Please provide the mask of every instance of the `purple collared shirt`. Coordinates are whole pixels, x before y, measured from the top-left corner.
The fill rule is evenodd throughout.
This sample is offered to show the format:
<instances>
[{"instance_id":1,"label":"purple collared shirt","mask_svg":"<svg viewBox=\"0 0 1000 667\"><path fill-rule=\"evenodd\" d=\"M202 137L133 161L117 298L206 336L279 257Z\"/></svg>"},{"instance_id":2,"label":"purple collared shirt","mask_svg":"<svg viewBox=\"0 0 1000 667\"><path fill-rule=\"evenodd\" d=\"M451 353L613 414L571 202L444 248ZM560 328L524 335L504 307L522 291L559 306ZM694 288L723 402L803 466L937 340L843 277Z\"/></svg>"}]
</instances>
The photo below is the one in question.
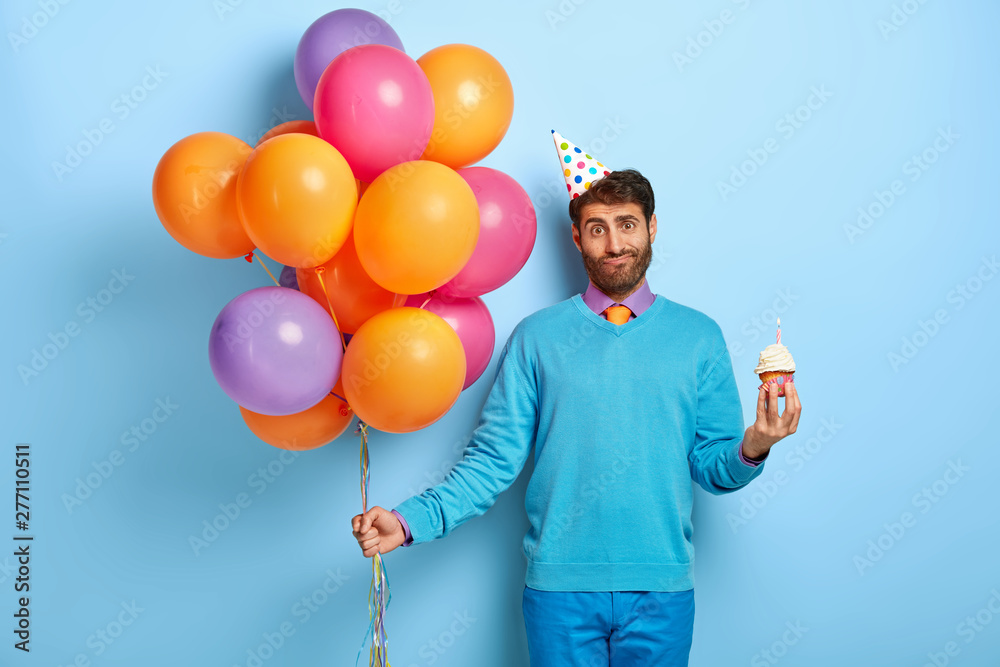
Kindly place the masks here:
<instances>
[{"instance_id":1,"label":"purple collared shirt","mask_svg":"<svg viewBox=\"0 0 1000 667\"><path fill-rule=\"evenodd\" d=\"M625 305L631 310L629 321L642 315L655 301L656 295L651 292L647 281L644 278L642 283L638 289L624 299L620 304L604 293L591 282L582 297L583 302L594 312L606 318L605 310L612 305ZM392 510L404 529L405 539L402 546L408 546L413 543L412 536L405 520L398 512ZM739 450L739 458L746 465L756 467L768 457L757 460L747 458L742 451L742 441Z\"/></svg>"}]
</instances>

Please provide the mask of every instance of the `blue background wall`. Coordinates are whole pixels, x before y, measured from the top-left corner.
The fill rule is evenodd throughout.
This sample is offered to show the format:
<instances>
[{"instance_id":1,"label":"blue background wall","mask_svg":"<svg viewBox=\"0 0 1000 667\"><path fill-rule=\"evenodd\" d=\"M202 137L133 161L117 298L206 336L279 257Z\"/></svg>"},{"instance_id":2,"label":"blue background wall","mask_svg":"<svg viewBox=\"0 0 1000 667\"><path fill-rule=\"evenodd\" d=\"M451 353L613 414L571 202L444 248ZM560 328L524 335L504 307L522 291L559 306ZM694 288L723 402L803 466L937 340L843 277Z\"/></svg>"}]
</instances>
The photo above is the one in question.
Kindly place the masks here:
<instances>
[{"instance_id":1,"label":"blue background wall","mask_svg":"<svg viewBox=\"0 0 1000 667\"><path fill-rule=\"evenodd\" d=\"M475 43L501 60L514 85L517 107L506 139L482 164L511 173L533 197L539 217L537 244L521 274L485 299L496 321L498 350L521 317L586 288L549 131L557 129L613 167L639 167L657 189L659 229L649 279L654 291L707 313L720 323L730 344L748 425L754 418L756 353L772 340L779 310L804 408L798 432L776 446L759 480L733 495L696 498L697 614L691 665L844 665L995 664L1000 651L1000 525L996 508L997 434L998 176L996 3L987 2L603 2L599 0L485 3L398 0L357 5L387 15L413 57L444 43ZM32 654L13 651L13 557L0 557L1 664L250 665L269 634L294 628L263 665L353 664L367 627L370 566L351 535L349 518L360 511L358 444L352 430L326 447L293 458L255 439L210 373L206 340L215 315L233 296L270 281L258 265L199 257L172 240L155 217L149 189L156 162L172 143L193 132L218 129L251 141L280 121L310 117L293 84L292 65L297 39L314 19L338 6L312 2L52 3L42 28L24 27L45 3L17 0L2 3L3 156L0 255L3 281L2 490L12 496L14 443L32 443ZM524 496L530 465L490 511L442 540L385 556L393 594L387 618L392 665L526 665L522 612ZM496 370L494 362L442 420L418 433L372 436L370 502L389 508L438 480L459 457ZM195 553L188 541L242 492L252 501L209 546ZM72 321L80 330L37 376L23 382L17 370ZM53 164L106 118L114 127L73 171L57 176ZM118 448L125 460L77 507L63 501ZM121 434L154 414L158 400L177 406L144 442L123 451ZM106 287L116 270L134 276L100 313L78 307ZM161 76L127 115L113 101L142 83L149 67ZM132 621L110 644L101 639L120 617Z\"/></svg>"}]
</instances>

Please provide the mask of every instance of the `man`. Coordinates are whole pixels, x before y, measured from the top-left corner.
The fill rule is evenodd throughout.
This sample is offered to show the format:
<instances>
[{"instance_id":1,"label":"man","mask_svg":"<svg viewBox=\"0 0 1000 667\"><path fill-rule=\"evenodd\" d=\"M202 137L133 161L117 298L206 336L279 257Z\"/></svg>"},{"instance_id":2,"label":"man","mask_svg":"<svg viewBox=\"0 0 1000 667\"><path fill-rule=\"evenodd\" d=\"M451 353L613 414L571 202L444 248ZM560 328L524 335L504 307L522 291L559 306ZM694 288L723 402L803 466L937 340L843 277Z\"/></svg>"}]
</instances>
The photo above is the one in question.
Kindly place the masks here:
<instances>
[{"instance_id":1,"label":"man","mask_svg":"<svg viewBox=\"0 0 1000 667\"><path fill-rule=\"evenodd\" d=\"M485 512L516 479L534 448L534 468L524 499L530 525L524 540L527 569L522 608L533 667L687 665L694 618L692 523L693 480L714 495L738 490L760 474L771 446L796 430L801 408L793 383L785 384L785 412L779 416L776 384L758 388L756 422L744 431L741 405L729 354L720 327L705 314L652 293L645 279L656 233L653 193L648 181L635 170L607 172L592 181L579 180L566 168L573 236L590 280L587 291L525 317L514 329L500 355L496 377L464 455L444 481L401 503L391 512L377 506L352 519L353 532L366 557L445 536L462 523ZM579 169L596 169L580 156Z\"/></svg>"}]
</instances>

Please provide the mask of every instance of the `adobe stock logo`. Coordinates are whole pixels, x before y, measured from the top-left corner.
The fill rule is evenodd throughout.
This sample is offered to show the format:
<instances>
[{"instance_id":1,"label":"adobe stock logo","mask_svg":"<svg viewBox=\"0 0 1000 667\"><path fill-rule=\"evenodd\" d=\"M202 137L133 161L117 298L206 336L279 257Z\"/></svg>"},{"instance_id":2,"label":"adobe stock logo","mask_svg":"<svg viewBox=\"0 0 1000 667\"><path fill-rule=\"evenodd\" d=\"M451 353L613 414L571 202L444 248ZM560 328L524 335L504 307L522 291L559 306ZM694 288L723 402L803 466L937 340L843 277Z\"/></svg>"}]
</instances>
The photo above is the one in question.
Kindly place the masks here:
<instances>
[{"instance_id":1,"label":"adobe stock logo","mask_svg":"<svg viewBox=\"0 0 1000 667\"><path fill-rule=\"evenodd\" d=\"M81 166L87 157L95 152L105 139L118 128L111 116L106 116L96 123L96 127L85 127L80 132L84 138L73 144L66 144L63 161L53 160L51 164L53 172L60 184L66 176ZM162 71L161 66L158 64L154 66L147 66L140 81L130 89L116 97L110 102L109 111L121 122L125 121L149 96L151 92L157 89L171 73Z\"/></svg>"},{"instance_id":2,"label":"adobe stock logo","mask_svg":"<svg viewBox=\"0 0 1000 667\"><path fill-rule=\"evenodd\" d=\"M18 32L9 31L7 37L11 47L15 54L32 39L61 11L61 7L69 4L70 0L38 0L37 5L41 11L34 12L30 16L26 15L22 17L20 28Z\"/></svg>"},{"instance_id":3,"label":"adobe stock logo","mask_svg":"<svg viewBox=\"0 0 1000 667\"><path fill-rule=\"evenodd\" d=\"M904 510L900 515L898 521L883 524L884 531L875 538L868 541L867 548L864 552L853 557L853 562L860 576L882 559L919 521L919 516ZM913 495L910 503L923 514L927 513L947 495L953 486L959 482L971 468L962 464L961 458L947 461L947 467L940 477Z\"/></svg>"},{"instance_id":4,"label":"adobe stock logo","mask_svg":"<svg viewBox=\"0 0 1000 667\"><path fill-rule=\"evenodd\" d=\"M271 110L272 113L266 125L249 134L239 137L250 147L254 147L265 134L279 125L289 121L296 120L294 115L288 111L287 106L283 105L280 110L274 105ZM225 173L230 174L236 174L242 166L244 160L240 160L234 169L230 164L226 166ZM245 158L246 154L241 157Z\"/></svg>"},{"instance_id":5,"label":"adobe stock logo","mask_svg":"<svg viewBox=\"0 0 1000 667\"><path fill-rule=\"evenodd\" d=\"M47 333L48 342L30 350L31 357L28 364L18 364L16 370L24 386L28 385L31 380L37 377L68 347L72 340L82 332L81 324L89 324L115 300L136 277L123 268L119 271L114 269L105 287L78 304L75 310L81 321L68 320L60 330Z\"/></svg>"},{"instance_id":6,"label":"adobe stock logo","mask_svg":"<svg viewBox=\"0 0 1000 667\"><path fill-rule=\"evenodd\" d=\"M222 337L231 352L236 346L245 343L252 337L254 330L264 324L275 312L275 306L283 303L286 299L284 292L278 290L270 292L268 297L263 299L253 298L253 310L245 317L239 317L235 331L231 332L228 328L222 333Z\"/></svg>"},{"instance_id":7,"label":"adobe stock logo","mask_svg":"<svg viewBox=\"0 0 1000 667\"><path fill-rule=\"evenodd\" d=\"M892 11L889 16L888 20L883 19L877 20L877 26L885 41L888 41L891 34L897 32L918 12L921 7L928 0L905 0L901 3L892 5Z\"/></svg>"},{"instance_id":8,"label":"adobe stock logo","mask_svg":"<svg viewBox=\"0 0 1000 667\"><path fill-rule=\"evenodd\" d=\"M834 94L823 84L818 86L812 86L804 102L792 110L779 117L775 123L775 131L781 135L781 139L770 137L764 140L760 146L751 148L746 151L747 158L738 164L731 165L730 175L725 181L720 180L715 184L723 202L746 185L782 146L782 141L788 142L813 118L816 112L823 108Z\"/></svg>"},{"instance_id":9,"label":"adobe stock logo","mask_svg":"<svg viewBox=\"0 0 1000 667\"><path fill-rule=\"evenodd\" d=\"M908 335L901 336L899 348L887 352L887 361L894 372L898 373L901 367L910 363L917 355L941 331L942 327L951 321L951 316L946 308L939 308L927 319L917 319L917 325L919 329ZM946 295L946 303L955 304L953 311L958 312L981 291L984 287L1000 270L995 254L990 257L983 256L975 272L963 282L957 283Z\"/></svg>"},{"instance_id":10,"label":"adobe stock logo","mask_svg":"<svg viewBox=\"0 0 1000 667\"><path fill-rule=\"evenodd\" d=\"M990 590L991 596L974 614L970 613L956 626L955 634L964 639L965 644L970 644L976 639L977 635L985 630L995 618L1000 617L1000 590L994 587ZM922 667L944 667L951 663L951 659L959 655L961 651L961 647L958 642L949 640L945 643L941 651L927 652L928 660Z\"/></svg>"},{"instance_id":11,"label":"adobe stock logo","mask_svg":"<svg viewBox=\"0 0 1000 667\"><path fill-rule=\"evenodd\" d=\"M774 326L779 315L784 314L801 297L793 293L791 287L776 290L775 297L770 306L763 309L757 314L745 321L739 330L742 335L748 338L750 343L755 342L762 335L773 335ZM747 349L742 341L732 339L726 344L731 356L734 359L742 355Z\"/></svg>"},{"instance_id":12,"label":"adobe stock logo","mask_svg":"<svg viewBox=\"0 0 1000 667\"><path fill-rule=\"evenodd\" d=\"M368 387L373 381L377 380L402 353L404 349L420 343L411 339L410 333L406 331L400 331L393 340L387 343L383 341L379 342L380 351L371 358L366 359L360 373L356 372L344 379L345 389L348 384L355 390L361 387ZM409 322L415 334L420 334L430 325L422 314L415 313L409 316Z\"/></svg>"},{"instance_id":13,"label":"adobe stock logo","mask_svg":"<svg viewBox=\"0 0 1000 667\"><path fill-rule=\"evenodd\" d=\"M709 19L702 22L704 29L689 37L683 52L675 50L672 55L674 63L680 73L683 73L685 67L691 65L697 59L722 36L728 25L732 25L738 19L738 14L729 9L723 9L716 18ZM732 0L733 4L737 5L740 9L746 11L750 6L753 0Z\"/></svg>"},{"instance_id":14,"label":"adobe stock logo","mask_svg":"<svg viewBox=\"0 0 1000 667\"><path fill-rule=\"evenodd\" d=\"M562 0L554 10L550 9L545 11L545 17L549 24L551 29L555 31L558 24L566 22L569 17L574 14L577 8L585 4L586 0Z\"/></svg>"},{"instance_id":15,"label":"adobe stock logo","mask_svg":"<svg viewBox=\"0 0 1000 667\"><path fill-rule=\"evenodd\" d=\"M735 535L740 528L749 524L792 478L786 471L778 469L770 479L762 479L753 487L748 487L749 493L743 491L738 514L729 511L726 516L727 523ZM821 425L814 434L803 443L795 445L785 456L785 463L791 467L793 472L801 471L807 463L817 457L824 448L844 426L833 417L820 419Z\"/></svg>"},{"instance_id":16,"label":"adobe stock logo","mask_svg":"<svg viewBox=\"0 0 1000 667\"><path fill-rule=\"evenodd\" d=\"M783 657L787 655L791 647L795 646L810 629L802 625L801 621L797 620L793 623L786 620L786 629L778 640L774 641L771 645L755 654L750 661L751 667L767 667L777 664Z\"/></svg>"},{"instance_id":17,"label":"adobe stock logo","mask_svg":"<svg viewBox=\"0 0 1000 667\"><path fill-rule=\"evenodd\" d=\"M238 492L231 502L224 502L217 505L219 512L212 517L204 519L199 527L200 532L189 535L188 543L196 557L215 543L223 533L237 521L253 503L253 498L248 492ZM247 478L247 484L258 496L266 491L301 455L301 451L284 449L264 467L259 468Z\"/></svg>"},{"instance_id":18,"label":"adobe stock logo","mask_svg":"<svg viewBox=\"0 0 1000 667\"><path fill-rule=\"evenodd\" d=\"M121 601L119 605L120 609L110 621L100 627L87 637L85 644L94 658L99 658L112 648L113 644L134 624L139 616L146 610L138 606L134 598L131 602ZM67 662L65 667L89 667L94 664L86 651L80 651L73 658L71 662ZM95 662L100 663L101 659ZM64 667L60 665L56 667Z\"/></svg>"},{"instance_id":19,"label":"adobe stock logo","mask_svg":"<svg viewBox=\"0 0 1000 667\"><path fill-rule=\"evenodd\" d=\"M305 624L330 601L350 577L338 567L335 572L330 569L325 570L325 580L310 593L294 603L290 610L290 615L298 619L300 625ZM298 630L291 620L284 620L271 631L260 633L261 641L245 651L246 659L239 663L233 663L233 667L261 667L274 656Z\"/></svg>"},{"instance_id":20,"label":"adobe stock logo","mask_svg":"<svg viewBox=\"0 0 1000 667\"><path fill-rule=\"evenodd\" d=\"M871 228L908 192L907 187L902 179L894 179L884 190L876 188L872 193L872 198L865 204L856 209L857 216L854 223L844 223L843 230L849 243L853 245L858 237L862 236ZM953 132L952 126L937 128L937 135L928 146L905 161L901 167L902 174L912 183L916 183L940 158L943 154L949 151L961 136Z\"/></svg>"},{"instance_id":21,"label":"adobe stock logo","mask_svg":"<svg viewBox=\"0 0 1000 667\"><path fill-rule=\"evenodd\" d=\"M131 453L135 452L154 435L161 425L169 419L180 407L168 397L155 399L155 407L149 415L122 433L120 439L122 449L114 449L105 457L90 464L93 470L75 479L76 484L71 493L64 492L60 498L69 515L78 507L82 506L126 461L126 452Z\"/></svg>"},{"instance_id":22,"label":"adobe stock logo","mask_svg":"<svg viewBox=\"0 0 1000 667\"><path fill-rule=\"evenodd\" d=\"M433 638L421 645L417 654L424 659L426 665L432 665L446 653L448 649L454 645L459 637L465 634L478 618L471 616L468 608L461 613L456 610L453 614L453 620L448 627ZM410 667L418 667L411 663Z\"/></svg>"}]
</instances>

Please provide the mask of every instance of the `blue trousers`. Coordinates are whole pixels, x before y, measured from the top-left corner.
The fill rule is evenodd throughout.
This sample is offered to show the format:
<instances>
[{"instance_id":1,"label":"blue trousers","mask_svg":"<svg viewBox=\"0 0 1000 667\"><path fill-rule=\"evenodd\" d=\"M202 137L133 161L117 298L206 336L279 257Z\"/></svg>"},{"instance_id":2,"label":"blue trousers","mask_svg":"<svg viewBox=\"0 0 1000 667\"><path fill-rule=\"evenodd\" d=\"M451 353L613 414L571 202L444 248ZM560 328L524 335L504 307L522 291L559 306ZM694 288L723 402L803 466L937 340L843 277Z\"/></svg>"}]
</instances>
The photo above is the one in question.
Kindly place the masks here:
<instances>
[{"instance_id":1,"label":"blue trousers","mask_svg":"<svg viewBox=\"0 0 1000 667\"><path fill-rule=\"evenodd\" d=\"M522 603L531 667L687 667L692 640L694 613L694 590L678 592L644 592L638 591L580 592L542 591L525 586Z\"/></svg>"}]
</instances>

